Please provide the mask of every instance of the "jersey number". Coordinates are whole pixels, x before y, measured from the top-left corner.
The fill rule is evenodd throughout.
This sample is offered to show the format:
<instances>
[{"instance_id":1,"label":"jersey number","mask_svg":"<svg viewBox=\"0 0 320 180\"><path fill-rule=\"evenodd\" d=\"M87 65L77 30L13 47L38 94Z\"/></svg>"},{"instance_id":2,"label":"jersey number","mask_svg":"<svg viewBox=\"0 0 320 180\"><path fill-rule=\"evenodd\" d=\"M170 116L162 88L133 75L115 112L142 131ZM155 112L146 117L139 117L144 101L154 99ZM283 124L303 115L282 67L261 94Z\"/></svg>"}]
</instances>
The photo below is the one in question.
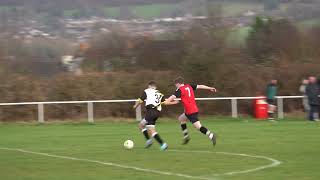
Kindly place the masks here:
<instances>
[{"instance_id":1,"label":"jersey number","mask_svg":"<svg viewBox=\"0 0 320 180\"><path fill-rule=\"evenodd\" d=\"M158 104L158 102L159 104L162 97L161 95L157 94L155 94L156 99L155 102L156 103Z\"/></svg>"},{"instance_id":2,"label":"jersey number","mask_svg":"<svg viewBox=\"0 0 320 180\"><path fill-rule=\"evenodd\" d=\"M189 87L187 87L184 89L188 91L188 94L190 98L191 96L191 91Z\"/></svg>"}]
</instances>

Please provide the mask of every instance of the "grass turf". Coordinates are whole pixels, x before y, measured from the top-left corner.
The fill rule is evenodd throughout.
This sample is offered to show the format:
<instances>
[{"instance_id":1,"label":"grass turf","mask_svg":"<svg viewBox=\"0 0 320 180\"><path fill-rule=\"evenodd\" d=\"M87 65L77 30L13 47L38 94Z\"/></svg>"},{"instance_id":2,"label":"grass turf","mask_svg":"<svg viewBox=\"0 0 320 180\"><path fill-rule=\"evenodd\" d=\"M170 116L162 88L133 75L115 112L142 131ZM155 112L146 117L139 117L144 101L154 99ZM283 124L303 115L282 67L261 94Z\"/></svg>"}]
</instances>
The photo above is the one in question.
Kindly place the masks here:
<instances>
[{"instance_id":1,"label":"grass turf","mask_svg":"<svg viewBox=\"0 0 320 180\"><path fill-rule=\"evenodd\" d=\"M173 12L177 7L177 5L175 4L153 4L151 5L146 5L134 6L130 7L131 11L137 16L140 18L155 18L160 17L161 13L168 12Z\"/></svg>"},{"instance_id":2,"label":"grass turf","mask_svg":"<svg viewBox=\"0 0 320 180\"><path fill-rule=\"evenodd\" d=\"M229 33L227 39L226 37L226 42L228 46L233 47L245 47L246 45L246 39L248 38L251 28L252 27L239 27L234 29Z\"/></svg>"},{"instance_id":3,"label":"grass turf","mask_svg":"<svg viewBox=\"0 0 320 180\"><path fill-rule=\"evenodd\" d=\"M57 123L40 125L36 124L0 124L0 147L19 148L32 151L109 162L137 167L190 175L210 177L221 180L245 180L252 179L256 180L275 179L305 180L320 179L318 168L320 164L319 150L320 124L294 120L285 120L277 123L256 121L243 119L224 119L208 118L202 121L207 127L217 132L219 136L217 148L213 148L208 139L196 131L190 128L192 140L187 146L180 145L181 135L179 124L175 120L159 121L158 132L169 145L170 149L187 150L195 151L200 150L216 152L222 152L243 153L251 155L261 155L270 157L284 162L280 166L250 173L230 176L215 176L211 175L256 168L271 163L266 160L219 154L193 153L184 153L171 151L160 152L156 143L150 150L143 149L144 141L142 136L136 128L136 123L113 122L102 122L92 125L85 123ZM55 158L4 150L0 150L0 179L11 180L45 180L75 179L80 180L123 179L137 180L158 179L180 180L186 178L149 173L92 163ZM135 141L135 148L129 151L123 149L122 144L127 138Z\"/></svg>"},{"instance_id":4,"label":"grass turf","mask_svg":"<svg viewBox=\"0 0 320 180\"><path fill-rule=\"evenodd\" d=\"M173 12L178 6L177 4L151 4L149 5L142 5L128 6L128 8L132 14L133 13L136 17L140 18L144 18L148 19L153 18L158 18L163 13L169 12ZM105 7L104 10L105 14L108 16L114 17L118 17L120 14L120 7Z\"/></svg>"}]
</instances>

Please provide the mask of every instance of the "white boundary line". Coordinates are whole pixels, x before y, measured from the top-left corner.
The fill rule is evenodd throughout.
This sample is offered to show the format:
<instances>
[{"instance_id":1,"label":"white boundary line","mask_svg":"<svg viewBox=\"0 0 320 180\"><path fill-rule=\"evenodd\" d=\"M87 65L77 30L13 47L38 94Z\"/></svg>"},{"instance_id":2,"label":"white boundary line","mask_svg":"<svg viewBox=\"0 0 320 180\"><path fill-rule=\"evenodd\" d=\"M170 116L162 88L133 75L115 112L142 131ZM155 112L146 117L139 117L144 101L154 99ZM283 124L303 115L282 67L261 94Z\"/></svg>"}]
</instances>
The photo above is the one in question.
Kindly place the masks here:
<instances>
[{"instance_id":1,"label":"white boundary line","mask_svg":"<svg viewBox=\"0 0 320 180\"><path fill-rule=\"evenodd\" d=\"M258 168L250 169L246 170L229 172L221 174L211 174L215 176L220 176L231 175L248 173L257 171L265 169L274 167L278 166L283 163L282 162L278 160L265 156L252 155L236 153L222 152L201 151L197 151L189 150L191 151L185 150L170 150L168 151L178 152L201 153L211 153L228 155L235 156L249 157L251 158L268 160L272 163L267 165L256 167Z\"/></svg>"},{"instance_id":2,"label":"white boundary line","mask_svg":"<svg viewBox=\"0 0 320 180\"><path fill-rule=\"evenodd\" d=\"M17 152L37 155L55 158L71 160L76 161L80 161L99 164L116 167L126 169L131 169L133 170L145 172L158 174L163 175L174 176L191 179L210 180L217 180L216 178L212 178L201 176L194 176L185 174L168 172L166 171L161 171L136 167L135 166L131 166L114 163L87 159L78 158L74 157L57 155L45 153L31 151L22 149L12 148L1 148L0 146L0 150L13 151ZM211 153L228 155L235 156L240 156L267 160L273 162L270 164L251 169L241 171L237 171L229 172L221 174L211 174L211 176L220 176L231 175L248 173L257 171L269 168L275 167L283 163L275 159L265 156L260 156L244 154L235 153L223 152L199 151L183 150L179 150L171 149L173 150L169 150L169 152L179 152L200 153Z\"/></svg>"},{"instance_id":3,"label":"white boundary line","mask_svg":"<svg viewBox=\"0 0 320 180\"><path fill-rule=\"evenodd\" d=\"M80 161L84 162L93 163L110 166L126 169L128 169L145 172L150 173L160 174L161 175L174 176L191 179L210 180L218 180L215 178L209 178L205 177L193 176L185 174L175 173L165 171L161 171L149 169L141 168L133 166L124 165L108 162L99 161L95 160L85 159L67 156L63 156L45 153L30 151L21 149L11 148L1 148L0 146L0 150L2 150L13 151L22 153L31 154L42 156L50 157L55 158L64 159L76 161Z\"/></svg>"}]
</instances>

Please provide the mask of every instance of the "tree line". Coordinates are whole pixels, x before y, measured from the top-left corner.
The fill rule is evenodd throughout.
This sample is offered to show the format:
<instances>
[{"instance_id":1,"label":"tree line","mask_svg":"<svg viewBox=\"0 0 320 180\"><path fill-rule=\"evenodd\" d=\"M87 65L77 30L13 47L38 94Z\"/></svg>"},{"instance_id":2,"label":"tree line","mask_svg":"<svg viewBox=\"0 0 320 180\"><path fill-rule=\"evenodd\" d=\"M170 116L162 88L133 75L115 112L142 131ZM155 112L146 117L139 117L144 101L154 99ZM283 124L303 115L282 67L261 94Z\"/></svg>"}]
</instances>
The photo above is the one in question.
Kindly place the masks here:
<instances>
[{"instance_id":1,"label":"tree line","mask_svg":"<svg viewBox=\"0 0 320 180\"><path fill-rule=\"evenodd\" d=\"M161 90L168 96L175 91L172 80L178 76L182 76L190 83L215 85L219 92L214 96L252 96L264 94L265 87L269 80L274 78L280 81L279 95L297 95L301 79L311 75L319 75L320 65L319 61L320 55L319 51L320 43L319 35L320 27L315 27L302 32L294 23L284 19L276 20L258 17L252 25L245 47L229 46L225 41L228 29L222 27L218 28L211 23L209 19L203 22L195 22L189 30L181 30L175 34L169 34L161 39L156 39L150 36L132 37L122 31L118 30L108 34L99 34L89 42L89 48L84 51L78 51L78 55L84 57L82 68L84 72L81 76L68 73L61 73L49 76L40 76L36 73L16 69L6 60L1 61L0 75L1 83L0 87L1 95L0 102L87 100L138 98L149 80L157 81ZM46 118L53 119L68 119L74 117L86 117L86 105L46 105ZM35 119L37 114L36 106L22 106L18 107L0 107L0 120L22 120ZM123 117L133 117L134 113L130 104L102 104L95 105L95 116L100 117L114 116ZM208 114L230 114L230 102L226 101L217 103L207 102L199 102L202 110ZM251 101L241 101L239 105L240 113L249 114L253 111ZM299 110L301 105L298 100L291 103L286 103L285 110L289 112ZM175 115L175 110L182 108L178 106L173 108L165 108L165 115ZM212 97L212 95L205 92L197 92L199 97ZM22 57L29 54L24 52L20 58L22 62L28 64L27 58L24 62ZM37 63L29 62L29 67L37 66Z\"/></svg>"}]
</instances>

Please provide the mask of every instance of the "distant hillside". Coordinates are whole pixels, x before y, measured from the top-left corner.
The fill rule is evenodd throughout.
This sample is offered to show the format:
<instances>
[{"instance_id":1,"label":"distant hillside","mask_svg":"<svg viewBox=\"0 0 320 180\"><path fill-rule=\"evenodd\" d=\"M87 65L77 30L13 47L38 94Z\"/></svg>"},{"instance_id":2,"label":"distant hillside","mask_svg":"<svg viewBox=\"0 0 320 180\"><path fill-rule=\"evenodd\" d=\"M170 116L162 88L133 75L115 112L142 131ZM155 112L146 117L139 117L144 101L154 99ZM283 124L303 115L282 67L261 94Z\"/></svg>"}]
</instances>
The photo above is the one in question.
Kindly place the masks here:
<instances>
[{"instance_id":1,"label":"distant hillside","mask_svg":"<svg viewBox=\"0 0 320 180\"><path fill-rule=\"evenodd\" d=\"M144 18L142 19L161 18L181 16L186 14L205 15L206 9L206 2L211 0L0 0L0 12L8 13L7 17L13 16L19 13L9 14L9 12L20 11L20 14L28 12L30 17L38 16L38 15L47 19L51 17L65 17L78 19L78 18L95 16L120 19Z\"/></svg>"},{"instance_id":2,"label":"distant hillside","mask_svg":"<svg viewBox=\"0 0 320 180\"><path fill-rule=\"evenodd\" d=\"M160 3L175 3L180 2L186 0L1 0L0 2L0 6L23 6L27 5L27 6L31 5L38 6L53 5L57 6L57 5L70 7L85 6L110 5L109 6L131 5L147 4Z\"/></svg>"},{"instance_id":3,"label":"distant hillside","mask_svg":"<svg viewBox=\"0 0 320 180\"><path fill-rule=\"evenodd\" d=\"M43 6L48 4L52 4L64 6L76 6L80 5L88 6L107 5L111 6L130 5L152 4L157 3L155 4L168 3L172 3L172 4L184 1L192 1L196 2L196 0L0 0L0 6L22 6L26 5ZM209 2L219 1L222 2L233 2L237 3L241 2L256 3L260 3L266 1L270 1L268 0L206 0ZM318 0L277 0L280 2L292 2L307 3L318 2Z\"/></svg>"}]
</instances>

